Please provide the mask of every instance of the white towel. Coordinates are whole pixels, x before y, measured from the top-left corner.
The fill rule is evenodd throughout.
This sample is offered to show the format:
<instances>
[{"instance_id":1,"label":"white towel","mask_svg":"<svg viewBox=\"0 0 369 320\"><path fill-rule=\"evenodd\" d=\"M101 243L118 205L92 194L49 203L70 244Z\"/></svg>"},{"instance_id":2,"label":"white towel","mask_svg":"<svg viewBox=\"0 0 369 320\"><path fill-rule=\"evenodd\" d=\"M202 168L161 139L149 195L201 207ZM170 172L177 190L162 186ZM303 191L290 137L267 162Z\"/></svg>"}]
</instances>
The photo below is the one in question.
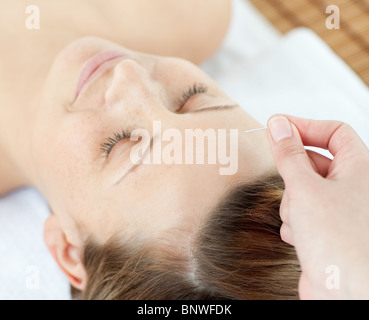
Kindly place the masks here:
<instances>
[{"instance_id":1,"label":"white towel","mask_svg":"<svg viewBox=\"0 0 369 320\"><path fill-rule=\"evenodd\" d=\"M0 299L70 299L68 282L49 253L43 241L43 222L50 213L47 204L41 196L35 189L27 188L22 188L0 199L0 255L1 259L0 268Z\"/></svg>"},{"instance_id":2,"label":"white towel","mask_svg":"<svg viewBox=\"0 0 369 320\"><path fill-rule=\"evenodd\" d=\"M303 28L296 29L283 36L268 31L270 26L259 15L252 25L248 25L249 17L245 14L247 18L231 25L238 30L231 30L231 34L227 38L225 44L212 59L203 65L203 69L235 100L249 113L262 123L266 124L267 119L275 113L285 113L308 118L339 120L349 123L369 146L369 89L357 75L311 30ZM238 13L250 8L250 4L241 0L236 1ZM258 45L259 49L252 50L247 47ZM254 38L255 34L261 38L258 44Z\"/></svg>"},{"instance_id":3,"label":"white towel","mask_svg":"<svg viewBox=\"0 0 369 320\"><path fill-rule=\"evenodd\" d=\"M338 119L347 121L356 129L367 143L369 142L368 122L369 118L369 91L359 78L313 33L305 29L296 30L285 36L280 35L249 3L242 0L234 0L234 15L229 33L223 45L217 53L202 66L228 94L241 104L248 112L265 125L268 116L280 112L319 119ZM33 189L22 189L0 199L0 299L70 299L68 283L47 251L42 239L43 223L49 213L45 200Z\"/></svg>"}]
</instances>

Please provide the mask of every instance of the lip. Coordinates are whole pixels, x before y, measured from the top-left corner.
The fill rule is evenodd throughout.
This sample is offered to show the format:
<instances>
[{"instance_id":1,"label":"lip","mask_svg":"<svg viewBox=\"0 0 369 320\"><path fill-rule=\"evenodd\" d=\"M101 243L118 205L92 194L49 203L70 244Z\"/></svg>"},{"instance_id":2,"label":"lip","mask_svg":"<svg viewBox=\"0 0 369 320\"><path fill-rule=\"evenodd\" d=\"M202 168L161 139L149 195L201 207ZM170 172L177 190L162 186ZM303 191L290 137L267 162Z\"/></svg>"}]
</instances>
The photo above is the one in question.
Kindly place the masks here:
<instances>
[{"instance_id":1,"label":"lip","mask_svg":"<svg viewBox=\"0 0 369 320\"><path fill-rule=\"evenodd\" d=\"M92 77L97 71L101 70L103 65L110 61L118 58L127 57L127 54L121 51L113 50L108 50L97 54L88 60L85 64L80 74L77 84L74 97L74 102L77 98L84 87L89 81Z\"/></svg>"}]
</instances>

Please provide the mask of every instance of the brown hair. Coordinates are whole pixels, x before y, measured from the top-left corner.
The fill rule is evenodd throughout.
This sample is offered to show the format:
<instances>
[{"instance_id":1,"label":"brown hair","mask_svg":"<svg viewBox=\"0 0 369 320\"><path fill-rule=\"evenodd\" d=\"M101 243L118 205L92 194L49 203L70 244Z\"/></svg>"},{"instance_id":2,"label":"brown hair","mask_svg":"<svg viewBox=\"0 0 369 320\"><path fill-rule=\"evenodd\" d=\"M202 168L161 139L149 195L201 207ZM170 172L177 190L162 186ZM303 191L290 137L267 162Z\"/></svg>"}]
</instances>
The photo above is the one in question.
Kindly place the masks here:
<instances>
[{"instance_id":1,"label":"brown hair","mask_svg":"<svg viewBox=\"0 0 369 320\"><path fill-rule=\"evenodd\" d=\"M258 299L298 299L298 282L300 270L294 249L282 241L279 233L281 224L279 208L284 188L283 182L279 175L269 175L250 184L239 186L230 191L211 213L204 224L197 232L192 243L191 254L185 255L177 254L170 245L147 244L139 246L128 243L121 244L115 236L107 243L101 246L90 240L85 246L83 259L88 276L88 283L86 289L80 293L79 298L86 299Z\"/></svg>"}]
</instances>

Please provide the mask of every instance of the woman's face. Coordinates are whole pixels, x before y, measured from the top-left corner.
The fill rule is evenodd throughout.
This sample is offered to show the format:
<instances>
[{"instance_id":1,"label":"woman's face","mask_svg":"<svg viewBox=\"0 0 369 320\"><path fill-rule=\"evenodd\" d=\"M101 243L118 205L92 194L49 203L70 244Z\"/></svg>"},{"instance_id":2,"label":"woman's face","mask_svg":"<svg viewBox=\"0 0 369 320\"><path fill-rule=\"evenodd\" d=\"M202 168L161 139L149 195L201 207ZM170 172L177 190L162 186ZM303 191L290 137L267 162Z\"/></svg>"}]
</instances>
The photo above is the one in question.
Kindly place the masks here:
<instances>
[{"instance_id":1,"label":"woman's face","mask_svg":"<svg viewBox=\"0 0 369 320\"><path fill-rule=\"evenodd\" d=\"M164 163L132 165L130 157L132 148L139 143L114 135L141 128L153 135L153 121L160 121L161 130L176 129L185 136L185 129L228 129L253 129L261 126L231 100L209 77L193 64L176 58L160 57L134 52L118 45L98 38L83 38L72 43L57 56L46 80L41 99L38 103L32 140L33 165L38 187L46 197L53 212L58 215L65 231L73 243L83 240L91 233L99 240L104 241L113 234L122 231L128 236L135 235L148 238L161 236L165 232L170 236L170 230L191 231L233 185L246 182L273 166L266 135L262 132L239 136L237 170L231 175L220 175L221 164L168 164ZM102 52L107 52L116 58L105 63L88 78L96 61L93 57ZM108 145L102 146L109 138L113 138ZM148 156L154 152L151 144ZM162 141L162 148L170 142Z\"/></svg>"}]
</instances>

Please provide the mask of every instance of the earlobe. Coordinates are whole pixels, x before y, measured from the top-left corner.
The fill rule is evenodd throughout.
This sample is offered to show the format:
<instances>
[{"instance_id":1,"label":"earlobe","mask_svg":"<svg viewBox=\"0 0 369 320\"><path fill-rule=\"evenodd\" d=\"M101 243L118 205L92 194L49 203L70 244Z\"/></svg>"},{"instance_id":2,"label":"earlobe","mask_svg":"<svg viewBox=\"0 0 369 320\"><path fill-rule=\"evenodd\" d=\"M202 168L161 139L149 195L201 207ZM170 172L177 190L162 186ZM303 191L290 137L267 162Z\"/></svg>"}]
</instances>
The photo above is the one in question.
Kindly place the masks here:
<instances>
[{"instance_id":1,"label":"earlobe","mask_svg":"<svg viewBox=\"0 0 369 320\"><path fill-rule=\"evenodd\" d=\"M48 217L44 226L44 240L50 252L61 269L68 278L72 286L79 290L84 290L87 283L87 275L80 257L81 252L81 248L74 245L69 242L57 216L54 214Z\"/></svg>"}]
</instances>

